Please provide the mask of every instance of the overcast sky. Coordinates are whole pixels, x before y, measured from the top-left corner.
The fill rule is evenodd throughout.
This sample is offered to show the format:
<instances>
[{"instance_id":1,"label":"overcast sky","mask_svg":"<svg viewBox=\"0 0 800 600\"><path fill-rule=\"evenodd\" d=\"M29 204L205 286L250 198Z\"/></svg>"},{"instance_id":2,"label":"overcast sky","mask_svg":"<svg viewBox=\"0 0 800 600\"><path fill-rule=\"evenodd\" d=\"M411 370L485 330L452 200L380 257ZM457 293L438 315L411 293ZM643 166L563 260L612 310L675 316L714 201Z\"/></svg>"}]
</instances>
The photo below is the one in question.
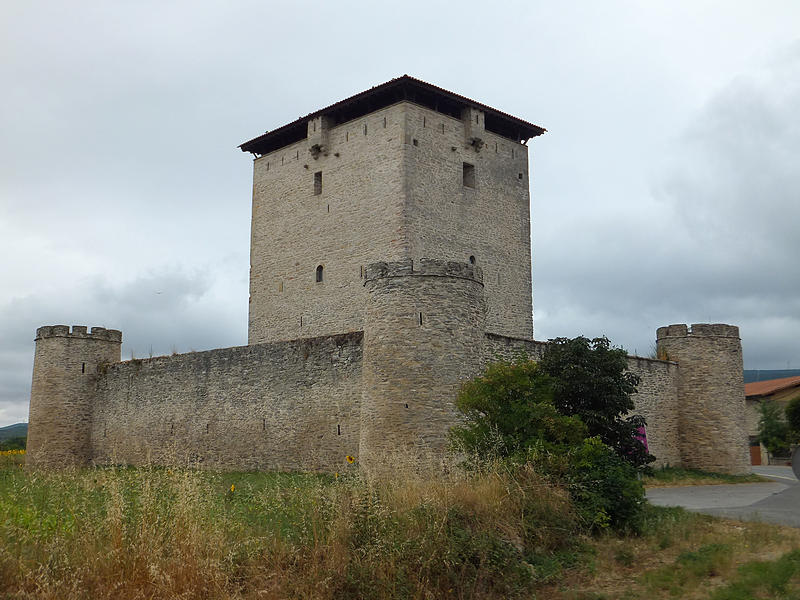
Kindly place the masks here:
<instances>
[{"instance_id":1,"label":"overcast sky","mask_svg":"<svg viewBox=\"0 0 800 600\"><path fill-rule=\"evenodd\" d=\"M123 358L246 344L251 161L236 145L317 109L406 73L548 128L547 133L531 142L535 338L607 335L615 343L644 356L651 352L656 327L672 323L723 322L740 326L746 368L800 368L800 4L794 1L616 1L491 3L487 2L353 2L4 0L0 8L0 410L0 426L27 420L35 329L43 324L82 324L123 330Z\"/></svg>"}]
</instances>

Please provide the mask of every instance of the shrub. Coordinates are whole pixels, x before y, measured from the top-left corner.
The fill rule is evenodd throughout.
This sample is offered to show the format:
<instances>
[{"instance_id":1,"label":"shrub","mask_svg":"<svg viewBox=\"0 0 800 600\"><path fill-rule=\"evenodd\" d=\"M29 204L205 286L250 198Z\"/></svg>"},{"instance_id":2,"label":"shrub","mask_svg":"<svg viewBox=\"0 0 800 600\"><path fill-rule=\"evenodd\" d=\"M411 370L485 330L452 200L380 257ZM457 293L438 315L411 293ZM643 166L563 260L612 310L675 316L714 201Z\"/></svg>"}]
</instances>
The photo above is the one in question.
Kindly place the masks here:
<instances>
[{"instance_id":1,"label":"shrub","mask_svg":"<svg viewBox=\"0 0 800 600\"><path fill-rule=\"evenodd\" d=\"M450 434L453 445L459 451L478 457L483 461L515 456L524 456L534 446L549 451L563 450L581 443L586 430L579 418L564 416L557 411L553 404L553 380L542 372L538 364L526 359L520 359L515 362L500 362L489 365L484 374L464 383L456 401L456 407L464 416L463 424L452 428Z\"/></svg>"},{"instance_id":2,"label":"shrub","mask_svg":"<svg viewBox=\"0 0 800 600\"><path fill-rule=\"evenodd\" d=\"M775 402L766 400L760 403L759 410L760 415L758 433L760 442L767 448L768 452L774 456L785 456L789 454L790 438L790 429L788 423L783 419L783 415L781 409Z\"/></svg>"},{"instance_id":3,"label":"shrub","mask_svg":"<svg viewBox=\"0 0 800 600\"><path fill-rule=\"evenodd\" d=\"M454 448L473 459L467 463L474 466L502 459L513 469L532 468L557 484L566 486L585 527L594 531L609 526L615 529L638 531L644 502L644 492L632 462L622 457L598 437L586 438L586 427L578 416L561 414L553 404L553 388L555 381L536 364L526 359L520 359L513 363L503 362L489 365L485 374L464 384L455 404L464 416L464 423L451 429L451 441Z\"/></svg>"},{"instance_id":4,"label":"shrub","mask_svg":"<svg viewBox=\"0 0 800 600\"><path fill-rule=\"evenodd\" d=\"M639 382L639 377L628 371L627 353L623 349L611 347L610 341L605 337L590 339L581 336L573 339L559 338L550 341L540 362L543 371L554 378L553 397L555 407L564 415L580 417L587 427L589 436L596 436L615 451L619 456L636 467L643 467L654 460L637 436L639 428L645 425L645 419L639 415L627 416L634 408L632 397Z\"/></svg>"},{"instance_id":5,"label":"shrub","mask_svg":"<svg viewBox=\"0 0 800 600\"><path fill-rule=\"evenodd\" d=\"M791 399L786 406L785 411L786 420L792 433L793 439L792 441L796 443L800 441L800 394Z\"/></svg>"},{"instance_id":6,"label":"shrub","mask_svg":"<svg viewBox=\"0 0 800 600\"><path fill-rule=\"evenodd\" d=\"M643 520L643 510L645 503L645 495L643 486L637 477L636 469L596 437L586 439L583 444L573 455L568 473L571 494L576 503L579 514L590 530L598 530L609 526L616 530L640 533Z\"/></svg>"}]
</instances>

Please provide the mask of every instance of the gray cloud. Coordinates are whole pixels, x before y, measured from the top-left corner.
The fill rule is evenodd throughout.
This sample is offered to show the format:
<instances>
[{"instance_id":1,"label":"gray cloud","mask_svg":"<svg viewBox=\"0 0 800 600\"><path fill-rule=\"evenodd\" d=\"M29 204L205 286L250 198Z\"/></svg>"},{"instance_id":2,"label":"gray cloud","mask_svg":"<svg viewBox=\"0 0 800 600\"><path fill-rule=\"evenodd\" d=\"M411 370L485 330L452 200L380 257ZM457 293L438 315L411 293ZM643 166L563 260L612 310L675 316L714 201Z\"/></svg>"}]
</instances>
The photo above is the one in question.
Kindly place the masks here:
<instances>
[{"instance_id":1,"label":"gray cloud","mask_svg":"<svg viewBox=\"0 0 800 600\"><path fill-rule=\"evenodd\" d=\"M20 419L26 413L35 328L48 323L99 325L123 329L125 357L241 344L246 340L251 161L235 148L241 141L406 72L549 128L548 133L532 142L535 323L538 337L604 333L629 349L647 353L656 326L672 322L721 320L741 325L749 367L800 365L794 344L798 331L796 250L797 191L797 53L797 4L780 0L761 6L732 5L728 2L571 3L513 2L493 11L472 0L460 6L408 0L401 12L391 5L299 2L279 5L252 0L66 4L56 0L34 0L9 7L0 24L0 132L0 426ZM779 57L765 67L767 52Z\"/></svg>"},{"instance_id":2,"label":"gray cloud","mask_svg":"<svg viewBox=\"0 0 800 600\"><path fill-rule=\"evenodd\" d=\"M675 141L650 194L628 204L628 211L574 218L540 240L535 282L545 317L537 322L548 333L559 329L601 331L629 348L648 349L655 326L671 322L700 321L728 322L741 325L746 360L751 368L800 367L800 279L800 239L795 228L800 219L800 130L795 117L800 98L800 50L756 76L738 78L716 94L686 126L685 132Z\"/></svg>"}]
</instances>

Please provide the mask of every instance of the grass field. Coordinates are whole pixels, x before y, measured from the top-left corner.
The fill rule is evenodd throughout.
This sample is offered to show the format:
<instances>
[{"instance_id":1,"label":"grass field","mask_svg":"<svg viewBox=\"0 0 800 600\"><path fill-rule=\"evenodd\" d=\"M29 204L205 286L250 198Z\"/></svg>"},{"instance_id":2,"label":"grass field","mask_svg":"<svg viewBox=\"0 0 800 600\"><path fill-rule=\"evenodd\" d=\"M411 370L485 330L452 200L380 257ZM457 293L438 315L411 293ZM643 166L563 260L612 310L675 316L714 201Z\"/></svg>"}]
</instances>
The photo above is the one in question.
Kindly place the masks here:
<instances>
[{"instance_id":1,"label":"grass field","mask_svg":"<svg viewBox=\"0 0 800 600\"><path fill-rule=\"evenodd\" d=\"M343 464L339 475L255 473L216 473L174 469L99 469L62 472L29 472L20 467L23 455L0 456L0 598L506 598L598 599L603 598L799 598L800 590L800 530L720 520L673 509L649 507L645 533L639 536L585 535L566 493L528 471L428 476L400 466L378 477L363 478L356 465Z\"/></svg>"},{"instance_id":2,"label":"grass field","mask_svg":"<svg viewBox=\"0 0 800 600\"><path fill-rule=\"evenodd\" d=\"M691 469L685 469L673 467L667 467L653 470L651 474L644 477L643 482L646 487L666 487L688 485L706 485L770 482L768 478L752 473L741 475L734 475Z\"/></svg>"}]
</instances>

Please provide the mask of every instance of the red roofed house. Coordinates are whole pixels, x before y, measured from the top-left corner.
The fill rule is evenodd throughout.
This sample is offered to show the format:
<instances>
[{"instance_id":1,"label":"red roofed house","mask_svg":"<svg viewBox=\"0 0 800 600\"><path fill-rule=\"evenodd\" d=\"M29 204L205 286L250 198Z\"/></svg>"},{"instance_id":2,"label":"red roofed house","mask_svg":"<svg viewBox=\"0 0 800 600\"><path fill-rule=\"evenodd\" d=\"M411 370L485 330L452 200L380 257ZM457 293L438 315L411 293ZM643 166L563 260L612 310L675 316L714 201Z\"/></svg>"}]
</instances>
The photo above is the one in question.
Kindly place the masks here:
<instances>
[{"instance_id":1,"label":"red roofed house","mask_svg":"<svg viewBox=\"0 0 800 600\"><path fill-rule=\"evenodd\" d=\"M756 465L767 463L767 456L766 449L755 441L758 435L759 405L763 400L775 401L784 409L790 400L800 394L800 376L789 377L755 382L745 384L745 390L747 413L747 430L750 437L751 464Z\"/></svg>"}]
</instances>

